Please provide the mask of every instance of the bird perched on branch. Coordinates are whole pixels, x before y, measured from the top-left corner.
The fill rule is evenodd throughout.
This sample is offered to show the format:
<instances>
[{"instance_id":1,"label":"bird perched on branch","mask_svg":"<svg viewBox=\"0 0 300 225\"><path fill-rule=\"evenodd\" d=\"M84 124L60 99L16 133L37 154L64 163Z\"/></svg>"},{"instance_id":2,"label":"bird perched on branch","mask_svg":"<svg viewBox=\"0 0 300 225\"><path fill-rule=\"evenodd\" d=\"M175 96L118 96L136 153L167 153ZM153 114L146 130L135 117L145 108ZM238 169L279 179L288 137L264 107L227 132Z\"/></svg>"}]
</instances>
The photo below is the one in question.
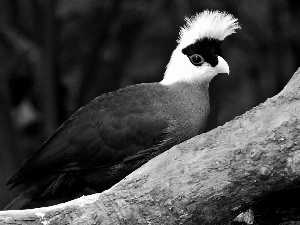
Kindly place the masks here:
<instances>
[{"instance_id":1,"label":"bird perched on branch","mask_svg":"<svg viewBox=\"0 0 300 225\"><path fill-rule=\"evenodd\" d=\"M220 45L225 38L236 31L240 27L236 19L228 13L216 11L205 11L185 20L187 24L181 29L177 47L173 52L162 81L158 83L147 83L130 86L119 90L101 95L82 107L57 129L54 133L13 177L7 182L14 187L20 184L26 184L26 189L5 209L17 209L32 207L32 203L52 199L69 196L73 197L85 190L92 190L98 193L109 188L152 158L178 144L203 132L209 112L209 102L208 91L209 83L213 77L219 73L229 73L229 66L221 56Z\"/></svg>"}]
</instances>

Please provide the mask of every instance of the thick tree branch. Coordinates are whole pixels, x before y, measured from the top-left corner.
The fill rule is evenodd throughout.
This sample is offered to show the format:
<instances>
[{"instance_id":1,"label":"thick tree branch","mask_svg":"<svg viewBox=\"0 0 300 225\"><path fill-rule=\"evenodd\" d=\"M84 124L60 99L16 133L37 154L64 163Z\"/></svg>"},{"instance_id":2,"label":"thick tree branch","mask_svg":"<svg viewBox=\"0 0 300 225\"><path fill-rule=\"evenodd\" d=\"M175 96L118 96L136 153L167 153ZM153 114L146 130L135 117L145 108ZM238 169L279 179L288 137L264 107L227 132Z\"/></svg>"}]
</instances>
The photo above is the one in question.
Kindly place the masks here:
<instances>
[{"instance_id":1,"label":"thick tree branch","mask_svg":"<svg viewBox=\"0 0 300 225\"><path fill-rule=\"evenodd\" d=\"M0 221L5 224L82 224L83 220L87 224L225 224L230 221L245 209L262 197L272 192L300 185L300 144L299 140L300 128L300 70L298 70L282 92L241 116L236 118L223 126L189 140L159 155L131 174L110 189L102 193L83 197L60 205L44 208L19 211L6 211L0 212Z\"/></svg>"}]
</instances>

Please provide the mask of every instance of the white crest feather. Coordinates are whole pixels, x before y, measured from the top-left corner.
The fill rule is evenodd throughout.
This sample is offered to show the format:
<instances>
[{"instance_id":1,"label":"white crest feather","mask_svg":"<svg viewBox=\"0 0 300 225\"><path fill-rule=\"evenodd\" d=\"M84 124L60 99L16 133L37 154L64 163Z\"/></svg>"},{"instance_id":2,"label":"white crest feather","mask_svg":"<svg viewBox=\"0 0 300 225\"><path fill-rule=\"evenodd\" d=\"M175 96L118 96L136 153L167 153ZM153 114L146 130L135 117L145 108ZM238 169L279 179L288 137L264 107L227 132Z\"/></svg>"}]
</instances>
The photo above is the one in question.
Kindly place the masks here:
<instances>
[{"instance_id":1,"label":"white crest feather","mask_svg":"<svg viewBox=\"0 0 300 225\"><path fill-rule=\"evenodd\" d=\"M204 12L196 14L197 15L185 19L187 23L184 27L181 28L180 35L178 42L181 46L185 46L189 45L193 43L197 40L201 40L203 38L208 38L217 39L221 41L231 34L236 32L234 30L241 28L236 19L232 15L225 12L204 10Z\"/></svg>"}]
</instances>

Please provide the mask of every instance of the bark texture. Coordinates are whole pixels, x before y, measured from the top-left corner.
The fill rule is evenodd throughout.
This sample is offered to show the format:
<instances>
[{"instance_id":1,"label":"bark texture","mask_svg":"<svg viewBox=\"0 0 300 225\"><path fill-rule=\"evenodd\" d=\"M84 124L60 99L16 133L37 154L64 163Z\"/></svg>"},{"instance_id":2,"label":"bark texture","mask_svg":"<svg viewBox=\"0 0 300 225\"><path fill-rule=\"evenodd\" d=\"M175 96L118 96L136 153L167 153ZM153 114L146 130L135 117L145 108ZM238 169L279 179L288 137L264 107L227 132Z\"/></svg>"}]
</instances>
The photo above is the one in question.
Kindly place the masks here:
<instances>
[{"instance_id":1,"label":"bark texture","mask_svg":"<svg viewBox=\"0 0 300 225\"><path fill-rule=\"evenodd\" d=\"M226 224L247 208L252 205L263 197L280 190L299 186L300 180L300 70L298 70L284 89L277 95L230 122L209 132L196 137L176 146L153 159L111 188L103 193L87 196L62 204L45 208L17 211L6 211L0 212L0 224L101 224L105 225L114 224Z\"/></svg>"}]
</instances>

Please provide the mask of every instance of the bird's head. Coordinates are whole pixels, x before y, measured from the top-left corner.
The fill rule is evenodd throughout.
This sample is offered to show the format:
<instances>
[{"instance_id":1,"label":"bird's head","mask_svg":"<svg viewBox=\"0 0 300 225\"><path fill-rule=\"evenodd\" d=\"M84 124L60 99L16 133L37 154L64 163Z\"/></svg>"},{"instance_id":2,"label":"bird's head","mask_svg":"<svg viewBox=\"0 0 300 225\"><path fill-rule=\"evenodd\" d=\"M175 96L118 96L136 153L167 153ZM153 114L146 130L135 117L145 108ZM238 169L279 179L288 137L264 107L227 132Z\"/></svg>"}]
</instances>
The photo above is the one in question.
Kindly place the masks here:
<instances>
[{"instance_id":1,"label":"bird's head","mask_svg":"<svg viewBox=\"0 0 300 225\"><path fill-rule=\"evenodd\" d=\"M173 52L165 73L164 78L160 83L164 85L170 85L178 82L199 83L208 83L213 77L219 73L225 73L229 74L229 67L226 61L222 57L220 46L223 40L228 36L240 28L236 18L226 12L214 11L209 11L207 10L194 16L186 19L187 24L181 28L180 35L177 48Z\"/></svg>"}]
</instances>

